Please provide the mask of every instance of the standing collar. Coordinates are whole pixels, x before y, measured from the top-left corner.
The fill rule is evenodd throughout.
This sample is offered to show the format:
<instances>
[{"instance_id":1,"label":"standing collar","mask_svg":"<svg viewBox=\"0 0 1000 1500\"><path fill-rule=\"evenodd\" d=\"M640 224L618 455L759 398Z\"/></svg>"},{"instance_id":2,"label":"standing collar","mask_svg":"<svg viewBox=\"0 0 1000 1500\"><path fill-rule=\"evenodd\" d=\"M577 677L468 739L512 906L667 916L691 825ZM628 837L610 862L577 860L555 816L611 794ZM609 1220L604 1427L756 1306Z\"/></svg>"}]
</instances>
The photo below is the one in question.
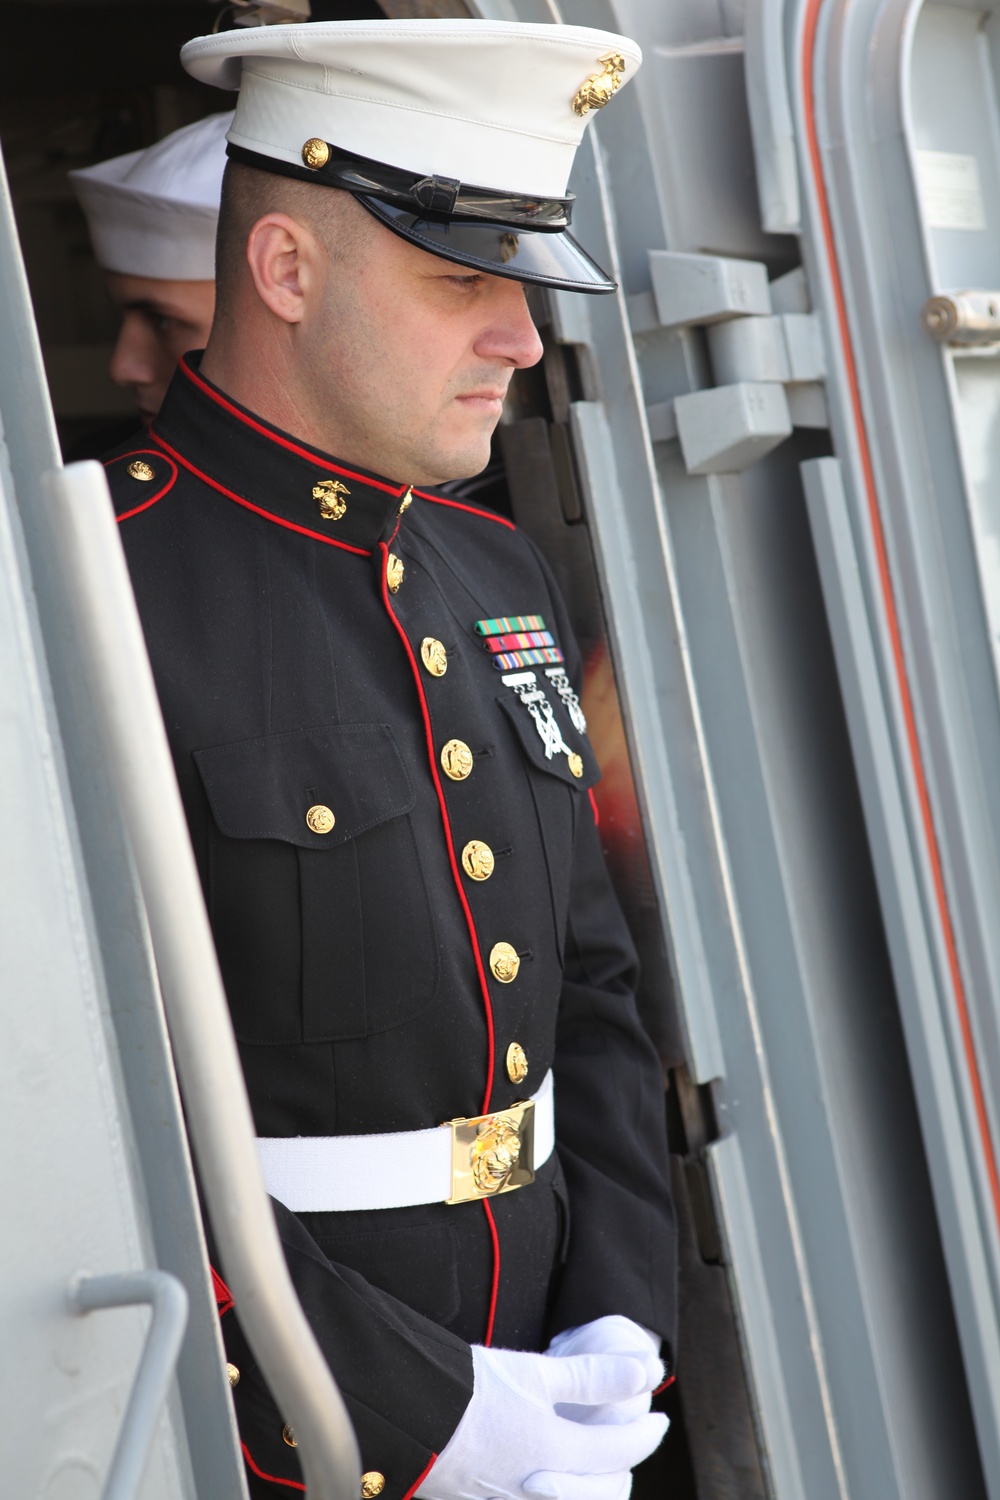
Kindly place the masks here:
<instances>
[{"instance_id":1,"label":"standing collar","mask_svg":"<svg viewBox=\"0 0 1000 1500\"><path fill-rule=\"evenodd\" d=\"M183 356L150 433L153 439L181 465L208 482L215 489L270 520L351 551L371 552L395 519L408 487L346 464L303 443L240 406L199 373L200 351Z\"/></svg>"}]
</instances>

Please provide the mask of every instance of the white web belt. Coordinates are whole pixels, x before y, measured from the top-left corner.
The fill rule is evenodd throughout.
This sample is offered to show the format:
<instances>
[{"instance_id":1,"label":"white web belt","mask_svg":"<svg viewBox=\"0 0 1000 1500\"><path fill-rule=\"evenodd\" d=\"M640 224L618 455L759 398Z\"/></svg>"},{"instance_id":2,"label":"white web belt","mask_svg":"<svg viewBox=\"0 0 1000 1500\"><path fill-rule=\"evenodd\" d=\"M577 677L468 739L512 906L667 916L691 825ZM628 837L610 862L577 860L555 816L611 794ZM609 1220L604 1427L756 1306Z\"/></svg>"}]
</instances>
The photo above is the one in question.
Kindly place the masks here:
<instances>
[{"instance_id":1,"label":"white web belt","mask_svg":"<svg viewBox=\"0 0 1000 1500\"><path fill-rule=\"evenodd\" d=\"M435 1128L409 1132L319 1137L258 1138L258 1150L267 1192L294 1212L338 1212L395 1208L440 1202L453 1203L495 1196L529 1184L554 1149L553 1075L550 1069L533 1099L489 1115L452 1121Z\"/></svg>"}]
</instances>

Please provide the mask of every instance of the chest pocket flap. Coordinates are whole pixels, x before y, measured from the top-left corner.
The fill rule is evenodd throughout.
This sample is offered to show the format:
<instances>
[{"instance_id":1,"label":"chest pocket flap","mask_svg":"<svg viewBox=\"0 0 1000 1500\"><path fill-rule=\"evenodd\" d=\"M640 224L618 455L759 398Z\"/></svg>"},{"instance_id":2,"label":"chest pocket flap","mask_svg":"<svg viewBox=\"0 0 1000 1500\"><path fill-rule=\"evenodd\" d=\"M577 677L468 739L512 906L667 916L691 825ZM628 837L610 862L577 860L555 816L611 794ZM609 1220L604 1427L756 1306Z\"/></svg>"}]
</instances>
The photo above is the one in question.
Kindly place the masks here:
<instances>
[{"instance_id":1,"label":"chest pocket flap","mask_svg":"<svg viewBox=\"0 0 1000 1500\"><path fill-rule=\"evenodd\" d=\"M388 725L367 723L317 726L193 752L219 830L232 839L276 839L302 848L328 850L412 809L414 789ZM315 833L306 822L307 811L316 806L331 811L335 820L329 833Z\"/></svg>"},{"instance_id":2,"label":"chest pocket flap","mask_svg":"<svg viewBox=\"0 0 1000 1500\"><path fill-rule=\"evenodd\" d=\"M571 723L568 715L554 694L548 695L554 718L567 750L556 750L550 757L530 710L518 697L512 689L499 696L498 701L511 720L528 758L538 769L548 773L577 791L585 791L600 781L601 773L595 755L586 734L580 734ZM573 774L570 756L579 756L578 769L582 763L582 773L578 777Z\"/></svg>"}]
</instances>

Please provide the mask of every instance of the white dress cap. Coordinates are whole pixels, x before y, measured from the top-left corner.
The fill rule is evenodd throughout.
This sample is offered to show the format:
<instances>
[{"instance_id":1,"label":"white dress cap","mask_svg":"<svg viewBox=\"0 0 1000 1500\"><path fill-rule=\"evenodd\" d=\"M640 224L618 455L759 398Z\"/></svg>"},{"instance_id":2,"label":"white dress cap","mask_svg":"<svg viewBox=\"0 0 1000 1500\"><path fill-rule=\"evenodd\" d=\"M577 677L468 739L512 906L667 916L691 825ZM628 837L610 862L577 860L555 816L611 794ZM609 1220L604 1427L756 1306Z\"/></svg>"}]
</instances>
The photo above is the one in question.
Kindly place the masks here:
<instances>
[{"instance_id":1,"label":"white dress cap","mask_svg":"<svg viewBox=\"0 0 1000 1500\"><path fill-rule=\"evenodd\" d=\"M627 37L578 26L439 19L327 22L248 28L193 39L182 48L181 63L198 80L240 92L229 140L231 157L247 165L352 191L366 208L396 232L438 255L519 279L591 291L611 291L615 287L565 232L572 200L565 197L574 156L590 118L634 75L641 63L641 49Z\"/></svg>"},{"instance_id":2,"label":"white dress cap","mask_svg":"<svg viewBox=\"0 0 1000 1500\"><path fill-rule=\"evenodd\" d=\"M231 111L210 116L176 131L145 150L129 153L68 174L85 214L97 262L106 270L134 276L187 281L215 279L215 243L222 178L226 162L226 134L234 119Z\"/></svg>"}]
</instances>

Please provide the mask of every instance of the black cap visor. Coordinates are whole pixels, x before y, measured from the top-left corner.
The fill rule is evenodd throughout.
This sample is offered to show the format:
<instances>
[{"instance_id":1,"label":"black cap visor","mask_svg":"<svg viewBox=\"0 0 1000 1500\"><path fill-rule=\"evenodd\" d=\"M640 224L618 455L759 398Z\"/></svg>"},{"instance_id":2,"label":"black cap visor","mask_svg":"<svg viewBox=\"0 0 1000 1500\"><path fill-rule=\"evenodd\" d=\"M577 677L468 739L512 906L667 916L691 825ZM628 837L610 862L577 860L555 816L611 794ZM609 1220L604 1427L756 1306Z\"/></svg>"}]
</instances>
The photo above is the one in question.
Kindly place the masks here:
<instances>
[{"instance_id":1,"label":"black cap visor","mask_svg":"<svg viewBox=\"0 0 1000 1500\"><path fill-rule=\"evenodd\" d=\"M524 282L577 292L595 294L615 292L618 287L567 232L526 230L503 224L420 216L412 211L365 194L355 193L358 202L393 232L427 252L475 270Z\"/></svg>"}]
</instances>

